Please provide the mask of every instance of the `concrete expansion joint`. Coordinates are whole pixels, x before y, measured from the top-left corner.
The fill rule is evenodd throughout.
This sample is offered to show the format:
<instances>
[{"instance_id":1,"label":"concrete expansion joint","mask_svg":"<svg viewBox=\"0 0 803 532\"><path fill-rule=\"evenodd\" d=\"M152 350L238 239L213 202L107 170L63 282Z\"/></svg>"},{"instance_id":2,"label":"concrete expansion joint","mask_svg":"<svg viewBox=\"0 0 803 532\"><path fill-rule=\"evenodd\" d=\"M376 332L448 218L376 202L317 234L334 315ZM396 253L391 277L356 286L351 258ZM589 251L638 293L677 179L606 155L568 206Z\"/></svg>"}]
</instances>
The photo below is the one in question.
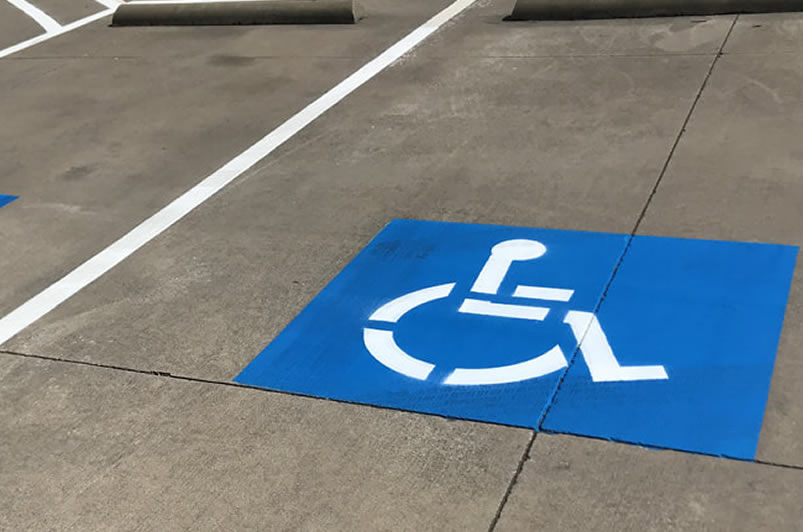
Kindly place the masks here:
<instances>
[{"instance_id":1,"label":"concrete expansion joint","mask_svg":"<svg viewBox=\"0 0 803 532\"><path fill-rule=\"evenodd\" d=\"M0 354L59 363L63 363L95 368L100 369L113 370L172 379L190 381L203 382L213 384L234 385L238 387L243 387L243 386L232 383L198 379L190 377L175 375L165 371L132 368L128 367L104 364L86 361L66 359L66 358L41 355L9 350L0 350Z\"/></svg>"},{"instance_id":2,"label":"concrete expansion joint","mask_svg":"<svg viewBox=\"0 0 803 532\"><path fill-rule=\"evenodd\" d=\"M199 384L218 385L233 388L305 398L312 400L343 404L355 404L350 402L326 398L309 396L278 390L271 390L230 381L221 381L181 375L159 370L140 369L64 358L0 349L0 355L74 365L90 368L125 372L146 376ZM625 445L634 444L655 450L674 451L674 449L641 444L637 442L627 442L609 438L599 438L585 435L540 430L540 423L538 430L531 430L530 438L519 460L488 531L493 531L526 463L530 460L533 446L539 432L583 439L600 440ZM760 466L793 470L803 472L803 464L791 464L761 460L745 460L722 455L713 455L689 451L683 451L702 456L752 463ZM399 409L359 403L359 407L398 412L403 412ZM441 418L447 421L461 421L461 419L433 414L417 414Z\"/></svg>"},{"instance_id":3,"label":"concrete expansion joint","mask_svg":"<svg viewBox=\"0 0 803 532\"><path fill-rule=\"evenodd\" d=\"M705 89L713 73L715 67L720 57L722 57L725 47L740 17L736 14L726 34L713 59L697 93L692 103L665 161L645 204L638 217L631 234L631 241L633 236L637 234L639 228L644 219L666 173L683 136L689 125L691 118L695 111ZM626 248L624 253L628 252Z\"/></svg>"},{"instance_id":4,"label":"concrete expansion joint","mask_svg":"<svg viewBox=\"0 0 803 532\"><path fill-rule=\"evenodd\" d=\"M732 22L729 29L716 53L687 113L652 189L635 223L618 261L615 265L598 301L593 313L597 314L605 301L613 283L632 245L634 239L660 186L682 138L688 127L689 123L712 74L718 60L722 55L725 47L740 17L737 15ZM575 362L580 351L579 346L583 342L580 341L572 354L567 366L557 383L545 407L538 424L538 430L543 432L543 425L563 385L569 370ZM722 458L731 458L723 455Z\"/></svg>"},{"instance_id":5,"label":"concrete expansion joint","mask_svg":"<svg viewBox=\"0 0 803 532\"><path fill-rule=\"evenodd\" d=\"M533 431L522 455L519 460L515 471L505 491L495 514L489 526L488 532L493 532L496 528L506 505L516 485L526 463L530 458L533 445L537 436L537 432Z\"/></svg>"},{"instance_id":6,"label":"concrete expansion joint","mask_svg":"<svg viewBox=\"0 0 803 532\"><path fill-rule=\"evenodd\" d=\"M569 371L575 362L580 352L580 347L583 340L579 340L562 374L558 380L538 422L538 431L543 431L543 424L557 397L567 376ZM616 263L597 303L592 313L597 316L602 305L606 299L610 288L630 248L638 228L638 221L626 243L623 250ZM641 215L646 212L646 205Z\"/></svg>"},{"instance_id":7,"label":"concrete expansion joint","mask_svg":"<svg viewBox=\"0 0 803 532\"><path fill-rule=\"evenodd\" d=\"M793 464L785 464L776 462L761 460L755 460L754 462L759 465L778 468L794 470L803 472L803 464L799 465Z\"/></svg>"},{"instance_id":8,"label":"concrete expansion joint","mask_svg":"<svg viewBox=\"0 0 803 532\"><path fill-rule=\"evenodd\" d=\"M57 363L61 363L91 368L124 372L138 374L144 376L153 377L199 384L216 385L245 390L303 398L308 400L329 403L357 405L362 408L368 408L383 411L408 413L412 415L424 415L442 419L448 422L460 421L477 422L471 419L435 414L425 414L384 406L365 403L357 403L349 401L309 395L245 384L234 381L224 381L176 374L161 370L143 369L71 359L9 350L0 349L0 356L4 355ZM520 426L497 424L520 429Z\"/></svg>"}]
</instances>

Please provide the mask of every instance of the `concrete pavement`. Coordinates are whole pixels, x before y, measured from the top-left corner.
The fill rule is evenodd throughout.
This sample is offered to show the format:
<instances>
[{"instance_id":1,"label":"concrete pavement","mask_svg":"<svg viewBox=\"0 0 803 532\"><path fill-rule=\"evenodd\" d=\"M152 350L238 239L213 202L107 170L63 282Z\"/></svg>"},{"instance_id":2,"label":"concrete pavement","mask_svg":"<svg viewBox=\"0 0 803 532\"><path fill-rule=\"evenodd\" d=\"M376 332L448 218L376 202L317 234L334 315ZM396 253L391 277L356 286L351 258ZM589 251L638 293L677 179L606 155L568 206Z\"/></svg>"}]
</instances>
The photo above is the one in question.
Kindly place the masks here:
<instances>
[{"instance_id":1,"label":"concrete pavement","mask_svg":"<svg viewBox=\"0 0 803 532\"><path fill-rule=\"evenodd\" d=\"M0 523L4 530L362 530L483 529L493 515L530 436L528 431L276 394L227 386L183 381L142 374L0 355L0 419L6 435L0 442L3 459L0 487Z\"/></svg>"},{"instance_id":2,"label":"concrete pavement","mask_svg":"<svg viewBox=\"0 0 803 532\"><path fill-rule=\"evenodd\" d=\"M63 25L65 25L103 10L105 6L94 0L37 0L32 3Z\"/></svg>"},{"instance_id":3,"label":"concrete pavement","mask_svg":"<svg viewBox=\"0 0 803 532\"><path fill-rule=\"evenodd\" d=\"M559 435L539 434L497 526L497 531L558 530L615 530L630 531L659 530L798 530L803 517L800 501L800 470L775 468L756 464L718 459L691 454L652 450L610 442Z\"/></svg>"},{"instance_id":4,"label":"concrete pavement","mask_svg":"<svg viewBox=\"0 0 803 532\"><path fill-rule=\"evenodd\" d=\"M43 32L42 28L34 21L17 8L4 2L0 6L0 49L10 46L19 42L35 36Z\"/></svg>"},{"instance_id":5,"label":"concrete pavement","mask_svg":"<svg viewBox=\"0 0 803 532\"><path fill-rule=\"evenodd\" d=\"M701 530L799 530L803 472L800 324L803 296L799 264L790 299L756 464L566 436L538 435L522 430L234 387L229 382L391 218L410 218L794 244L803 244L803 153L800 149L803 17L790 15L570 23L501 23L512 1L480 2L349 97L239 179L96 282L0 348L0 424L11 436L1 439L0 529L67 529L488 530ZM1 211L0 315L5 315L184 191L449 3L371 1L364 20L352 27L168 28L109 28L99 22L0 61L0 117L0 191L21 198Z\"/></svg>"}]
</instances>

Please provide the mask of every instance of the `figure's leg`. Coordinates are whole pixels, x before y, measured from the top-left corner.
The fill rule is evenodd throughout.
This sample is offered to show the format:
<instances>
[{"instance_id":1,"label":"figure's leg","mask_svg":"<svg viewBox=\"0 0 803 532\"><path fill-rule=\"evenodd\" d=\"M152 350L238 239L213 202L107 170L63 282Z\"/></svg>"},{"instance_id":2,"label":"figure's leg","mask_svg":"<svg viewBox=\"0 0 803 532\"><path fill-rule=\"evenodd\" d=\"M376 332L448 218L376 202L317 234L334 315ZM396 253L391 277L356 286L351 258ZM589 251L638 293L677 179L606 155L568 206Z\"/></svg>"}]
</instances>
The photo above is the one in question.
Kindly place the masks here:
<instances>
[{"instance_id":1,"label":"figure's leg","mask_svg":"<svg viewBox=\"0 0 803 532\"><path fill-rule=\"evenodd\" d=\"M621 366L618 362L596 316L592 313L579 311L569 311L564 322L570 325L594 382L632 381L643 380L666 380L668 376L663 366L658 365L646 366Z\"/></svg>"}]
</instances>

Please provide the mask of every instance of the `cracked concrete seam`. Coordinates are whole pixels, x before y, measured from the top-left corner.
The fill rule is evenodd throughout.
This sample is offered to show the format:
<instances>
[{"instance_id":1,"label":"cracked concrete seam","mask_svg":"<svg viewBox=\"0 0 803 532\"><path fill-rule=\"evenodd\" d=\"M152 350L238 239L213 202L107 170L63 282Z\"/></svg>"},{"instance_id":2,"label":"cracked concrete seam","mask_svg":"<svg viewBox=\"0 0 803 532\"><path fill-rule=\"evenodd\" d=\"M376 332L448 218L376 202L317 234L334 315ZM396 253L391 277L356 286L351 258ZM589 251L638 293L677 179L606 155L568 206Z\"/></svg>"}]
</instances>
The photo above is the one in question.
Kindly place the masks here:
<instances>
[{"instance_id":1,"label":"cracked concrete seam","mask_svg":"<svg viewBox=\"0 0 803 532\"><path fill-rule=\"evenodd\" d=\"M163 371L142 369L83 361L0 349L0 355L75 365L90 368L123 372L200 384L217 385L251 391L276 394L341 404L345 404L381 410L392 411L435 417L453 421L463 421L531 431L531 438L519 460L517 469L514 474L502 501L506 501L524 466L530 458L531 450L538 434L558 435L591 440L606 441L626 445L702 456L751 463L764 466L803 471L803 465L789 464L759 460L746 460L681 450L607 438L562 432L549 431L513 425L508 425L447 416L443 415L417 412L382 406L307 395L246 385L231 381L219 381L182 375L178 375ZM496 515L500 516L503 509L501 503Z\"/></svg>"},{"instance_id":2,"label":"cracked concrete seam","mask_svg":"<svg viewBox=\"0 0 803 532\"><path fill-rule=\"evenodd\" d=\"M739 19L738 14L731 23L729 29L711 63L707 72L683 122L679 132L674 141L653 187L637 219L620 256L602 293L593 313L597 314L606 298L610 288L628 252L652 201L655 196L683 136L705 88L719 59L723 54L724 49ZM569 371L577 358L582 339L575 348L566 368L557 383L549 399L539 420L537 430L542 432L543 424L554 402Z\"/></svg>"},{"instance_id":3,"label":"cracked concrete seam","mask_svg":"<svg viewBox=\"0 0 803 532\"><path fill-rule=\"evenodd\" d=\"M495 514L489 526L488 532L494 532L500 520L505 507L513 490L517 484L526 463L530 459L533 446L538 432L532 429L530 438L525 448L524 452L520 458L515 471L505 491Z\"/></svg>"},{"instance_id":4,"label":"cracked concrete seam","mask_svg":"<svg viewBox=\"0 0 803 532\"><path fill-rule=\"evenodd\" d=\"M620 257L617 262L594 310L594 314L598 313L601 306L605 299L618 271L622 264L655 195L668 169L670 163L685 132L705 88L719 59L724 53L724 49L739 19L738 14L733 20L730 27L713 59L689 110L675 139L653 187L635 223ZM532 436L520 460L519 465L512 478L489 528L489 532L493 532L497 525L508 499L517 482L525 463L530 457L530 453L536 437L537 432L542 431L542 426L569 371L576 360L582 340L576 346L566 368L557 383L543 411L538 423L537 431L533 431ZM794 466L782 466L791 468L798 469Z\"/></svg>"}]
</instances>

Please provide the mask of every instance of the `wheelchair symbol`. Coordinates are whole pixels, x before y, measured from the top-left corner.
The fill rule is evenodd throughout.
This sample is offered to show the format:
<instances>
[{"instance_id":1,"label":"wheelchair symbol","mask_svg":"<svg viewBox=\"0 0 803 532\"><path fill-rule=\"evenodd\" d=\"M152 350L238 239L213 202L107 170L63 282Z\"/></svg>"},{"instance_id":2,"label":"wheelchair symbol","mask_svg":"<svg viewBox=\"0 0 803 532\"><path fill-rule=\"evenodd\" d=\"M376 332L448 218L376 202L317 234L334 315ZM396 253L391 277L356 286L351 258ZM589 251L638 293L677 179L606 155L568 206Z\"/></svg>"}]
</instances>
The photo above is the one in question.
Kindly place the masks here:
<instances>
[{"instance_id":1,"label":"wheelchair symbol","mask_svg":"<svg viewBox=\"0 0 803 532\"><path fill-rule=\"evenodd\" d=\"M664 380L669 378L661 365L638 366L623 366L619 364L596 316L591 312L569 310L563 321L571 328L594 382L638 381L643 380ZM561 370L569 365L560 344L523 362L507 365L483 368L456 368L441 382L446 385L489 385L517 382L537 378ZM496 295L513 262L535 260L547 252L547 247L538 241L517 239L504 241L492 247L490 256L471 287L471 293ZM391 370L417 380L427 380L435 365L412 356L399 347L394 338L392 330L365 327L363 331L364 343L368 351L377 361ZM396 323L408 312L426 303L447 298L457 283L446 283L410 292L387 303L378 309L368 318L371 322ZM527 305L498 303L467 297L457 311L461 313L516 319L543 321L551 310L547 307ZM517 285L512 297L533 300L569 302L575 290L539 286Z\"/></svg>"}]
</instances>

